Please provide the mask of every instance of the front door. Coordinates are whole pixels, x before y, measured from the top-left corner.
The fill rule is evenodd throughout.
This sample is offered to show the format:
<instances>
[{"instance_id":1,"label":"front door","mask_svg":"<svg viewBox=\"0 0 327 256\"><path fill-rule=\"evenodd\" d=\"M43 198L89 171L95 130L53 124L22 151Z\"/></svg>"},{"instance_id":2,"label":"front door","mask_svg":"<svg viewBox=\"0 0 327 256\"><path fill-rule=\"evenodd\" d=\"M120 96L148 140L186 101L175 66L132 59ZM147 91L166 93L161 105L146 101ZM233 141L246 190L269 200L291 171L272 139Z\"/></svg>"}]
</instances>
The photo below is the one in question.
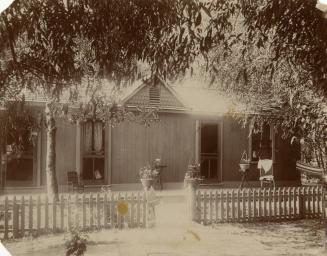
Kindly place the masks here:
<instances>
[{"instance_id":1,"label":"front door","mask_svg":"<svg viewBox=\"0 0 327 256\"><path fill-rule=\"evenodd\" d=\"M202 123L201 126L200 149L201 176L205 178L206 181L219 181L219 127L218 123Z\"/></svg>"}]
</instances>

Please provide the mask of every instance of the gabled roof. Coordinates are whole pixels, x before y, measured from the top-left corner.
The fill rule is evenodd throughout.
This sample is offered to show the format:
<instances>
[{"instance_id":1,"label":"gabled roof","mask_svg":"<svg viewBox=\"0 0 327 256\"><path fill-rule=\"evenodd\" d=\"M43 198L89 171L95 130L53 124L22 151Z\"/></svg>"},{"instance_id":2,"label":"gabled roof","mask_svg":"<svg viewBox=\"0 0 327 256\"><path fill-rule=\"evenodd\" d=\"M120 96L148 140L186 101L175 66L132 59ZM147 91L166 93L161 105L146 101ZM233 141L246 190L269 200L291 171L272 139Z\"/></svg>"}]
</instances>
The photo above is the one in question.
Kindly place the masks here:
<instances>
[{"instance_id":1,"label":"gabled roof","mask_svg":"<svg viewBox=\"0 0 327 256\"><path fill-rule=\"evenodd\" d=\"M148 105L157 107L162 110L174 110L178 111L185 110L189 109L184 101L177 92L162 79L158 76L153 77L155 78L149 79L143 79L143 81L136 84L125 91L121 100L121 104L125 105L129 107L146 106Z\"/></svg>"}]
</instances>

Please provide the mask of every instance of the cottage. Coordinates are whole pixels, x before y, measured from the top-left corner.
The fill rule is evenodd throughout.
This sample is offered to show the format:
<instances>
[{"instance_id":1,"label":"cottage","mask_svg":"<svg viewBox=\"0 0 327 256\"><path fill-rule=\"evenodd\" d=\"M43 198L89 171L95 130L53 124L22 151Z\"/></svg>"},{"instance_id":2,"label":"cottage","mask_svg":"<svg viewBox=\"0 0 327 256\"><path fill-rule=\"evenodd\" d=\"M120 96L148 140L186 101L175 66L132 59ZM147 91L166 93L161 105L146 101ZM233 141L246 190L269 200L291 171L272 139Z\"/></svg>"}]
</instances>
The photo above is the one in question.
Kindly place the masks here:
<instances>
[{"instance_id":1,"label":"cottage","mask_svg":"<svg viewBox=\"0 0 327 256\"><path fill-rule=\"evenodd\" d=\"M272 127L266 125L261 134L251 134L248 127L244 128L237 120L227 114L230 106L226 99L214 91L197 87L187 86L170 86L159 78L154 82L143 82L131 87L124 93L121 102L131 110L141 106L153 106L158 108L160 120L149 126L144 126L131 122L124 122L114 127L110 126L99 121L89 121L79 124L73 124L61 119L57 119L56 148L56 171L60 191L65 191L67 187L67 171L77 171L89 189L111 184L113 189L140 189L139 168L159 157L166 167L163 171L161 178L164 189L181 187L188 164L192 159L201 164L201 174L204 178L203 185L238 187L242 176L239 170L239 162L244 149L251 159L251 166L248 176L249 182L253 185L259 185L259 172L257 168L258 154L261 144L265 144L268 157L273 160L274 177L277 185L287 185L298 184L299 178L296 169L296 162L295 151L287 140L283 140L280 135L275 133ZM41 130L35 137L34 147L21 154L6 161L2 158L1 170L3 183L6 192L31 190L40 191L45 189L45 173L46 135L45 130ZM29 105L43 108L41 103L34 100Z\"/></svg>"}]
</instances>

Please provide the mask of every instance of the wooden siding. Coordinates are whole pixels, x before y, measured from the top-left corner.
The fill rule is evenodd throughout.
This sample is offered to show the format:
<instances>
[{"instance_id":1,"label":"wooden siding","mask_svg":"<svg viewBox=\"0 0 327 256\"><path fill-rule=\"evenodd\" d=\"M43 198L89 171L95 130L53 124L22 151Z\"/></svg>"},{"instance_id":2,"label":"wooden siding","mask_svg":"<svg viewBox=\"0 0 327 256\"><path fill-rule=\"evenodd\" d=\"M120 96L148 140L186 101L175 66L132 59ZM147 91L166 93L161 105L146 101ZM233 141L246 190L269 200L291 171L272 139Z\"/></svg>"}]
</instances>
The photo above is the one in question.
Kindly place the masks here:
<instances>
[{"instance_id":1,"label":"wooden siding","mask_svg":"<svg viewBox=\"0 0 327 256\"><path fill-rule=\"evenodd\" d=\"M57 127L56 138L57 139L56 144L56 172L59 185L65 185L67 182L67 177L66 173L69 171L75 171L76 159L75 161L76 155L76 125L71 124L66 120L57 119L56 122ZM46 147L44 147L43 158L45 162L46 154ZM44 174L45 172L45 164L44 166Z\"/></svg>"},{"instance_id":2,"label":"wooden siding","mask_svg":"<svg viewBox=\"0 0 327 256\"><path fill-rule=\"evenodd\" d=\"M240 157L243 151L249 149L249 131L231 117L196 116L187 114L167 113L160 113L160 122L153 124L149 127L127 122L121 124L114 128L107 129L106 142L107 149L106 154L107 174L106 181L110 184L139 183L139 168L151 162L156 158L161 158L163 164L168 165L163 171L162 182L182 182L189 160L196 157L196 119L200 122L217 121L222 129L220 148L221 156L221 162L218 164L222 171L222 181L240 181L242 177L238 170ZM76 126L71 124L67 120L57 119L56 170L59 185L67 185L67 171L76 171ZM274 166L275 180L280 181L292 181L300 179L295 167L296 156L295 151L288 141L276 136L277 151L275 152L276 160ZM46 166L46 131L44 128L41 132L41 151L39 155L41 170L40 185L44 186L46 182L45 170ZM257 164L253 162L248 178L252 181L258 181L259 175Z\"/></svg>"},{"instance_id":3,"label":"wooden siding","mask_svg":"<svg viewBox=\"0 0 327 256\"><path fill-rule=\"evenodd\" d=\"M112 129L112 143L111 147L112 153L112 160L111 164L112 172L112 184L127 183L132 183L139 182L138 172L140 167L152 162L156 158L160 158L167 167L163 170L162 179L163 182L182 182L190 158L194 157L195 147L194 139L195 137L195 120L187 115L177 114L160 114L160 122L154 124L149 127L142 126L134 123L125 122Z\"/></svg>"},{"instance_id":4,"label":"wooden siding","mask_svg":"<svg viewBox=\"0 0 327 256\"><path fill-rule=\"evenodd\" d=\"M239 122L234 119L230 117L225 117L223 124L223 135L222 133L223 141L223 146L222 167L223 171L222 176L222 181L236 181L241 180L241 175L239 171L239 162L243 151L248 149L248 142L249 144L248 135L248 129L243 127Z\"/></svg>"},{"instance_id":5,"label":"wooden siding","mask_svg":"<svg viewBox=\"0 0 327 256\"><path fill-rule=\"evenodd\" d=\"M279 135L279 141L278 158L280 165L279 172L277 175L277 179L280 180L299 180L300 178L300 173L296 170L297 152L299 149L295 146L290 144L290 139L282 139Z\"/></svg>"}]
</instances>

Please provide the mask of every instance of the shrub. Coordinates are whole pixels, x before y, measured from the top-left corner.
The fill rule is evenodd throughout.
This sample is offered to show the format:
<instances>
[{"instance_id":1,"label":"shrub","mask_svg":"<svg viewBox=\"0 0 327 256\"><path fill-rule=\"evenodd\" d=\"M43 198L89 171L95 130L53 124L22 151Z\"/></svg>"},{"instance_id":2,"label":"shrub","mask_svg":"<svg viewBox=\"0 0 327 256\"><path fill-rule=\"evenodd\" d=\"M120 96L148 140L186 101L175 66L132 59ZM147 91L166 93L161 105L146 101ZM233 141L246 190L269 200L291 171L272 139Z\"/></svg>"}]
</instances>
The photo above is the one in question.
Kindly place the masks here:
<instances>
[{"instance_id":1,"label":"shrub","mask_svg":"<svg viewBox=\"0 0 327 256\"><path fill-rule=\"evenodd\" d=\"M88 237L84 234L78 229L72 229L70 233L68 238L66 238L65 247L66 245L66 256L83 256L86 251L87 247L86 245Z\"/></svg>"}]
</instances>

